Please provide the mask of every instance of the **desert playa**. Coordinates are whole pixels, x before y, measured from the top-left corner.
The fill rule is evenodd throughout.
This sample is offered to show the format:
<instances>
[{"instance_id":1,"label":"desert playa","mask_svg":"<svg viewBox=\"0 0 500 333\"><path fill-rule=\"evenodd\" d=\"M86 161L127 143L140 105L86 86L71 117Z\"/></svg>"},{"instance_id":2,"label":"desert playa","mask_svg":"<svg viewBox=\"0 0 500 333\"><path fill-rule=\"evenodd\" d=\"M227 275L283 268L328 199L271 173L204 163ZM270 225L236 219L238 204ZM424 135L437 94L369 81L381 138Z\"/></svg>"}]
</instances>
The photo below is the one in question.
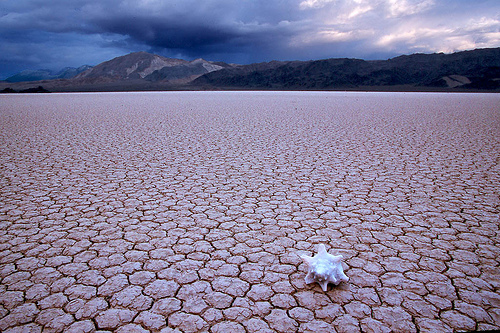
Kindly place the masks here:
<instances>
[{"instance_id":1,"label":"desert playa","mask_svg":"<svg viewBox=\"0 0 500 333\"><path fill-rule=\"evenodd\" d=\"M451 332L500 329L500 94L481 94L300 92L154 92L146 93L117 93L0 95L0 332ZM306 284L307 266L299 255L315 255L321 243L331 255L343 255L344 272L350 280L323 291L318 283Z\"/></svg>"}]
</instances>

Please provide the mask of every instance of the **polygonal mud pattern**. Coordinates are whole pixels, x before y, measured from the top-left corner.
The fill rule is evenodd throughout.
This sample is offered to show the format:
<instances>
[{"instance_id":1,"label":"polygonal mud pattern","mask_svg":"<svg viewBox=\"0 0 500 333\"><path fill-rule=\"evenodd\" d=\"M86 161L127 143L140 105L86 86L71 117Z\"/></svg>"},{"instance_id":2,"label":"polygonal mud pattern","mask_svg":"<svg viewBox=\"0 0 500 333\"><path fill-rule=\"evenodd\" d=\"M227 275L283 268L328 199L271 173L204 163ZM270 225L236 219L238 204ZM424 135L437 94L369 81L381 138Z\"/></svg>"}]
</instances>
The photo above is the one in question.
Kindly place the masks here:
<instances>
[{"instance_id":1,"label":"polygonal mud pattern","mask_svg":"<svg viewBox=\"0 0 500 333\"><path fill-rule=\"evenodd\" d=\"M499 207L500 183L500 95L439 94L334 93L181 92L171 93L0 95L0 330L4 332L92 332L99 329L120 332L273 332L407 332L448 331L500 329ZM312 254L322 242L332 254L343 253L349 282L323 292L318 285L304 285L306 267L297 254Z\"/></svg>"}]
</instances>

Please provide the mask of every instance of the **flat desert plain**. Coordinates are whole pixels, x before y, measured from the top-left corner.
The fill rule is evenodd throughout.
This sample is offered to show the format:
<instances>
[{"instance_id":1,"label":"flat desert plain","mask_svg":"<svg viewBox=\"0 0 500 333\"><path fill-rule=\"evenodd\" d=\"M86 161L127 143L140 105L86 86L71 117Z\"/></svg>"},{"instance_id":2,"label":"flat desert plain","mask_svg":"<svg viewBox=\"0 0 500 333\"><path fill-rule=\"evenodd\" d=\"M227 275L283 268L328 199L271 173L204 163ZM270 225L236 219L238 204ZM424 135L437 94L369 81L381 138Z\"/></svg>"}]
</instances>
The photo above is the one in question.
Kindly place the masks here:
<instances>
[{"instance_id":1,"label":"flat desert plain","mask_svg":"<svg viewBox=\"0 0 500 333\"><path fill-rule=\"evenodd\" d=\"M5 332L402 332L446 332L500 329L500 94L483 94L297 92L168 92L160 93L120 93L0 95L0 331ZM341 254L348 280L323 292L318 284L305 284L307 266L298 255L314 255L322 243L330 254Z\"/></svg>"}]
</instances>

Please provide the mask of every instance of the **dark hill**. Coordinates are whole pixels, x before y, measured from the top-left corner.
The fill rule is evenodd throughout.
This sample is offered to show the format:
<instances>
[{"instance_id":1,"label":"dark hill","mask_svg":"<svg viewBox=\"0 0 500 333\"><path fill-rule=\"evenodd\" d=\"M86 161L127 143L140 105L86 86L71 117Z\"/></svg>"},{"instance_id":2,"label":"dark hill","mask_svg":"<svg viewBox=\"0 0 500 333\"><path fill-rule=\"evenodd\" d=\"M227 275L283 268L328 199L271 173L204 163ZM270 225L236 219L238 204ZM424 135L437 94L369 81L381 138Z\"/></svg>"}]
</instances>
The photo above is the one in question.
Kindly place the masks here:
<instances>
[{"instance_id":1,"label":"dark hill","mask_svg":"<svg viewBox=\"0 0 500 333\"><path fill-rule=\"evenodd\" d=\"M398 86L435 88L444 87L453 88L500 89L500 48L460 52L452 54L417 54L406 56L401 56L384 61L367 61L356 59L331 59L312 61L275 62L242 66L235 68L223 69L213 73L208 73L193 81L193 85L227 88L266 89L332 89L347 88L384 87L388 88Z\"/></svg>"}]
</instances>

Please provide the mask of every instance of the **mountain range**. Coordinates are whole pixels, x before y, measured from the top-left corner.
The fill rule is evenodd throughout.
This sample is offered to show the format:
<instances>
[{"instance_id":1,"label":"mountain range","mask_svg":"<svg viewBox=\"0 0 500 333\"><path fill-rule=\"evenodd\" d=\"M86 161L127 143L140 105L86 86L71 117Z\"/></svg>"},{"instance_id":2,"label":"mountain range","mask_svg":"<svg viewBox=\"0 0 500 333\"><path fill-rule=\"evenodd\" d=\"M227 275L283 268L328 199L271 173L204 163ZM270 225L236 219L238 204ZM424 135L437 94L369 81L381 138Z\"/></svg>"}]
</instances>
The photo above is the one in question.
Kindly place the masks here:
<instances>
[{"instance_id":1,"label":"mountain range","mask_svg":"<svg viewBox=\"0 0 500 333\"><path fill-rule=\"evenodd\" d=\"M67 68L57 73L46 71L25 71L15 75L0 83L0 89L23 90L40 86L51 91L116 91L139 90L232 90L239 89L278 90L343 90L462 91L500 91L500 48L494 48L459 52L451 54L421 54L405 55L386 60L367 60L343 58L303 61L275 61L245 65L230 64L199 59L191 61L168 58L144 52L137 52L115 58L92 67L83 66L76 69Z\"/></svg>"},{"instance_id":2,"label":"mountain range","mask_svg":"<svg viewBox=\"0 0 500 333\"><path fill-rule=\"evenodd\" d=\"M84 65L77 68L71 67L66 67L59 71L55 72L47 69L31 70L25 70L10 77L4 81L11 82L37 81L45 80L60 79L68 79L74 77L80 73L93 67L88 65Z\"/></svg>"},{"instance_id":3,"label":"mountain range","mask_svg":"<svg viewBox=\"0 0 500 333\"><path fill-rule=\"evenodd\" d=\"M481 89L492 90L500 88L500 48L494 49L481 49L450 54L417 54L401 56L383 61L368 61L357 59L331 59L312 61L273 62L229 68L205 75L192 82L196 85L215 87L232 87L270 89L316 89L320 90L337 89L349 89L372 90L376 88L383 90L399 89L431 89L444 88Z\"/></svg>"}]
</instances>

